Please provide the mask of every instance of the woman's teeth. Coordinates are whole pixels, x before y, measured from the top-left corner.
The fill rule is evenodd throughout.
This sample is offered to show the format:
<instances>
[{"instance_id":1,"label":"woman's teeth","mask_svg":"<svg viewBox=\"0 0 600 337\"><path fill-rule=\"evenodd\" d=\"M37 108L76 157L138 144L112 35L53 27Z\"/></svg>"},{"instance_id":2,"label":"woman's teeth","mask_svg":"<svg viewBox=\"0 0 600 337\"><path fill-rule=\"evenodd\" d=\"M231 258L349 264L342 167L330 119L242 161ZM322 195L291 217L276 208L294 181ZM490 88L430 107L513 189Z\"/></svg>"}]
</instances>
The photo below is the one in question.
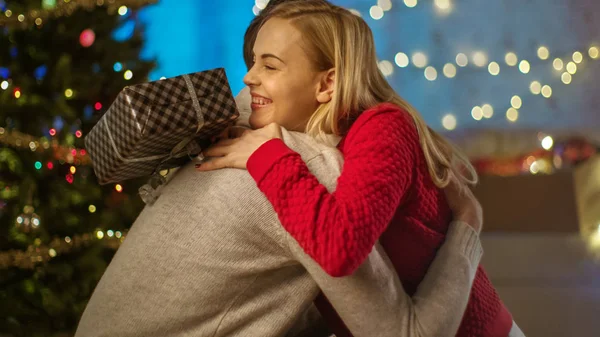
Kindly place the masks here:
<instances>
[{"instance_id":1,"label":"woman's teeth","mask_svg":"<svg viewBox=\"0 0 600 337\"><path fill-rule=\"evenodd\" d=\"M252 103L255 104L262 105L266 105L272 103L272 101L268 99L256 97L253 97L252 99Z\"/></svg>"}]
</instances>

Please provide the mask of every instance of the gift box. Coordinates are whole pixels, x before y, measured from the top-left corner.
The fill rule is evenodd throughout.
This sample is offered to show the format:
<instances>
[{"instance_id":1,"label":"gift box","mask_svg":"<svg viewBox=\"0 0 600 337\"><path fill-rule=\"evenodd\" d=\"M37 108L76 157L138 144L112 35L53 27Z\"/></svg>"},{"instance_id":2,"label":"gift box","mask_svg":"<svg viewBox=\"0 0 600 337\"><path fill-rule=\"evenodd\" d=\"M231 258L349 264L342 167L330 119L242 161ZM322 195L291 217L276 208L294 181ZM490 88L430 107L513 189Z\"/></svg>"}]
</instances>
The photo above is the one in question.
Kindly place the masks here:
<instances>
[{"instance_id":1,"label":"gift box","mask_svg":"<svg viewBox=\"0 0 600 337\"><path fill-rule=\"evenodd\" d=\"M234 124L239 115L224 69L217 69L126 87L122 90L104 115L85 138L85 144L100 184L120 182L129 179L151 175L162 170L179 166L201 153L203 147L209 145L212 137L218 135L226 128Z\"/></svg>"}]
</instances>

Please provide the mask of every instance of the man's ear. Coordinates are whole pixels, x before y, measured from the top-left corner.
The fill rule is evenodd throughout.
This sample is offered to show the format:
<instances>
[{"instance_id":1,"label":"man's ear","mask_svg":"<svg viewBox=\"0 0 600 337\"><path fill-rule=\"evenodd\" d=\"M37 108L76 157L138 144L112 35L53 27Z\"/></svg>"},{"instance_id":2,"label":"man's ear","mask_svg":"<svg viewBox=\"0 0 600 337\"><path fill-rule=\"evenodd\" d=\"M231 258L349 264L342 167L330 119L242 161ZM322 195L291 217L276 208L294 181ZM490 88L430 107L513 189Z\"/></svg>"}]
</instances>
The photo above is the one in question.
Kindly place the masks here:
<instances>
[{"instance_id":1,"label":"man's ear","mask_svg":"<svg viewBox=\"0 0 600 337\"><path fill-rule=\"evenodd\" d=\"M333 68L323 72L322 72L320 80L317 89L316 97L318 102L322 104L327 103L332 100L335 89L335 82L336 78L335 75L335 71Z\"/></svg>"}]
</instances>

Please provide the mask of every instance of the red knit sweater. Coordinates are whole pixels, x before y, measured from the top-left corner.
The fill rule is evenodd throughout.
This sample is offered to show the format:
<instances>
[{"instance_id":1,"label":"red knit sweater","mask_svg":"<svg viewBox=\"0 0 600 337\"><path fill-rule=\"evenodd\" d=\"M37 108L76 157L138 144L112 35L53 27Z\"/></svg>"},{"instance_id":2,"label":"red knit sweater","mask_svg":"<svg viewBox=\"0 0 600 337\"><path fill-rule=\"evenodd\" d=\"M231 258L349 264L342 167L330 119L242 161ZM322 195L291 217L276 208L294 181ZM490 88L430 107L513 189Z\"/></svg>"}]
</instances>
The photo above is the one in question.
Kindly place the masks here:
<instances>
[{"instance_id":1,"label":"red knit sweater","mask_svg":"<svg viewBox=\"0 0 600 337\"><path fill-rule=\"evenodd\" d=\"M331 276L345 276L354 272L371 251L378 238L395 268L407 293L413 295L445 237L452 216L443 192L435 186L429 174L416 129L410 116L395 105L386 102L362 113L338 146L344 157L344 164L335 192L329 193L310 172L300 156L278 139L267 142L250 157L247 168L261 190L271 202L283 226L298 242L302 248ZM479 267L465 314L457 336L507 337L512 324L512 317L503 305L483 269ZM338 337L351 336L329 303L321 298L315 302Z\"/></svg>"}]
</instances>

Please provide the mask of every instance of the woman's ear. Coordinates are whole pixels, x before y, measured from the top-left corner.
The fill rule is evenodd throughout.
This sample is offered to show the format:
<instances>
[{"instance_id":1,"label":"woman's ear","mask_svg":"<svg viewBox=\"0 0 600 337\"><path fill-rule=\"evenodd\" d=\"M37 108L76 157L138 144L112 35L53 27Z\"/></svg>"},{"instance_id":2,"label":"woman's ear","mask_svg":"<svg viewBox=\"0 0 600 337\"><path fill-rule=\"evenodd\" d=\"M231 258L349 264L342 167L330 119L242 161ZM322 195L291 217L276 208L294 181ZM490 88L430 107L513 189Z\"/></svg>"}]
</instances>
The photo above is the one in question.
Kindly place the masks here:
<instances>
[{"instance_id":1,"label":"woman's ear","mask_svg":"<svg viewBox=\"0 0 600 337\"><path fill-rule=\"evenodd\" d=\"M335 89L335 71L333 68L321 73L321 77L317 89L316 97L318 102L321 104L328 103L333 97Z\"/></svg>"}]
</instances>

